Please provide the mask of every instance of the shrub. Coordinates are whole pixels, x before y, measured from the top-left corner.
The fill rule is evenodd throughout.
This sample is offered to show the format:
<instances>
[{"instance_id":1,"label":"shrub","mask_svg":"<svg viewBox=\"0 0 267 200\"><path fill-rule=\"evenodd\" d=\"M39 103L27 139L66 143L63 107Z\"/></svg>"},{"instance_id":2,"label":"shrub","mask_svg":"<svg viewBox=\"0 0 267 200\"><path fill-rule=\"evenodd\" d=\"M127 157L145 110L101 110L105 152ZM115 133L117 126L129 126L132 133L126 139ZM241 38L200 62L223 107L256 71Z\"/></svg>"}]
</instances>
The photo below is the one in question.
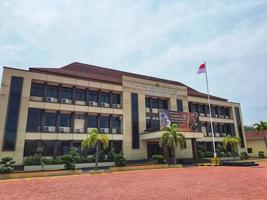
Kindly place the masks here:
<instances>
[{"instance_id":1,"label":"shrub","mask_svg":"<svg viewBox=\"0 0 267 200\"><path fill-rule=\"evenodd\" d=\"M0 167L0 173L11 173L14 169L13 164L14 166L15 162L12 157L3 157L0 162L1 166Z\"/></svg>"},{"instance_id":2,"label":"shrub","mask_svg":"<svg viewBox=\"0 0 267 200\"><path fill-rule=\"evenodd\" d=\"M24 161L24 165L41 165L41 161L40 157L33 155L35 156L31 156L25 159Z\"/></svg>"},{"instance_id":3,"label":"shrub","mask_svg":"<svg viewBox=\"0 0 267 200\"><path fill-rule=\"evenodd\" d=\"M213 152L208 151L205 153L205 157L213 157Z\"/></svg>"},{"instance_id":4,"label":"shrub","mask_svg":"<svg viewBox=\"0 0 267 200\"><path fill-rule=\"evenodd\" d=\"M118 155L114 155L114 161L116 166L126 166L127 162L127 160L120 154L116 154Z\"/></svg>"},{"instance_id":5,"label":"shrub","mask_svg":"<svg viewBox=\"0 0 267 200\"><path fill-rule=\"evenodd\" d=\"M264 158L264 152L263 151L259 151L258 155L260 159L261 158Z\"/></svg>"},{"instance_id":6,"label":"shrub","mask_svg":"<svg viewBox=\"0 0 267 200\"><path fill-rule=\"evenodd\" d=\"M202 150L198 150L198 154L200 158L204 158L205 156L205 152Z\"/></svg>"},{"instance_id":7,"label":"shrub","mask_svg":"<svg viewBox=\"0 0 267 200\"><path fill-rule=\"evenodd\" d=\"M158 164L164 164L165 162L164 161L164 157L161 155L153 155L152 158L153 163Z\"/></svg>"},{"instance_id":8,"label":"shrub","mask_svg":"<svg viewBox=\"0 0 267 200\"><path fill-rule=\"evenodd\" d=\"M60 161L61 160L64 165L65 163L65 169L70 170L74 170L75 168L75 163L72 156L70 155L64 155L60 157Z\"/></svg>"},{"instance_id":9,"label":"shrub","mask_svg":"<svg viewBox=\"0 0 267 200\"><path fill-rule=\"evenodd\" d=\"M243 153L240 153L240 157L242 160L247 159L249 159L249 155L245 152L241 152Z\"/></svg>"}]
</instances>

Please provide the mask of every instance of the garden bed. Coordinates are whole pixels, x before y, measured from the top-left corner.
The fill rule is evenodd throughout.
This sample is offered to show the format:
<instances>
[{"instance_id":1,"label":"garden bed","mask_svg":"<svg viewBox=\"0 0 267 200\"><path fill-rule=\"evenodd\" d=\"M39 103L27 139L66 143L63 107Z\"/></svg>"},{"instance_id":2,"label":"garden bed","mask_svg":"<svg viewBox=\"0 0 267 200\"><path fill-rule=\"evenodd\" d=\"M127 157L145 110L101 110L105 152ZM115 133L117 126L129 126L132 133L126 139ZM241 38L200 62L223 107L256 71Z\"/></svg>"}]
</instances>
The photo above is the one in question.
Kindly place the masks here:
<instances>
[{"instance_id":1,"label":"garden bed","mask_svg":"<svg viewBox=\"0 0 267 200\"><path fill-rule=\"evenodd\" d=\"M81 174L82 172L80 169L78 170L63 170L51 171L47 171L29 172L16 172L5 174L0 174L0 180L6 179L10 179L27 178L43 177L52 176L59 176L72 175Z\"/></svg>"},{"instance_id":2,"label":"garden bed","mask_svg":"<svg viewBox=\"0 0 267 200\"><path fill-rule=\"evenodd\" d=\"M56 164L54 165L42 165L44 166L38 165L30 165L24 166L24 170L25 172L42 171L46 171L61 170L65 169L64 164ZM77 163L76 165L75 163L75 168L78 169L89 168L93 168L95 167L95 163ZM113 162L100 162L99 164L98 162L98 167L110 167L115 166L115 163Z\"/></svg>"}]
</instances>

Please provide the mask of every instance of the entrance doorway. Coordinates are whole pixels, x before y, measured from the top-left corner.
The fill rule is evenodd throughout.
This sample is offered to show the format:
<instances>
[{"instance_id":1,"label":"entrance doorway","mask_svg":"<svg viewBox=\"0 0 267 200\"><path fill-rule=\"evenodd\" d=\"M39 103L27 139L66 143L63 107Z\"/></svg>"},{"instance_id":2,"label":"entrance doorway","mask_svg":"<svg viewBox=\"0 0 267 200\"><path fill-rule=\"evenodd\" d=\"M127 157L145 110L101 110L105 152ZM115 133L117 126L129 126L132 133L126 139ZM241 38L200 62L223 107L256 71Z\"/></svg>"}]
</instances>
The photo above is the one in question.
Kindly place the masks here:
<instances>
[{"instance_id":1,"label":"entrance doorway","mask_svg":"<svg viewBox=\"0 0 267 200\"><path fill-rule=\"evenodd\" d=\"M163 155L163 151L161 147L159 146L159 142L157 141L151 141L147 142L147 155L148 159L151 159L153 155Z\"/></svg>"}]
</instances>

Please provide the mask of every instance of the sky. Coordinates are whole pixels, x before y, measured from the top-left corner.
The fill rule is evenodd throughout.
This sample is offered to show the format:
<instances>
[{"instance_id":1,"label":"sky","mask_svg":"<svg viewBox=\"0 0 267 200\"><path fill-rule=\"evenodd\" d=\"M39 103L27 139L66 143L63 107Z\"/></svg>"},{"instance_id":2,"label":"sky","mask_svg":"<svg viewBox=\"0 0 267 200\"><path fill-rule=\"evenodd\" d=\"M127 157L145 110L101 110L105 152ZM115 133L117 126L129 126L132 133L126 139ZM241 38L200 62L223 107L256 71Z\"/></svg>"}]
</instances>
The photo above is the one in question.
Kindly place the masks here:
<instances>
[{"instance_id":1,"label":"sky","mask_svg":"<svg viewBox=\"0 0 267 200\"><path fill-rule=\"evenodd\" d=\"M121 70L149 75L181 82L202 92L206 92L205 75L195 75L199 64L205 61L207 65L211 94L226 98L231 101L241 103L244 123L250 125L261 120L267 120L267 7L267 0L244 0L240 1L218 0L201 1L187 0L174 1L144 0L129 1L125 0L104 1L82 0L73 1L67 0L48 1L40 0L26 0L22 1L0 0L0 66L18 67L24 69L31 67L60 67L76 61ZM0 67L1 74L4 67Z\"/></svg>"}]
</instances>

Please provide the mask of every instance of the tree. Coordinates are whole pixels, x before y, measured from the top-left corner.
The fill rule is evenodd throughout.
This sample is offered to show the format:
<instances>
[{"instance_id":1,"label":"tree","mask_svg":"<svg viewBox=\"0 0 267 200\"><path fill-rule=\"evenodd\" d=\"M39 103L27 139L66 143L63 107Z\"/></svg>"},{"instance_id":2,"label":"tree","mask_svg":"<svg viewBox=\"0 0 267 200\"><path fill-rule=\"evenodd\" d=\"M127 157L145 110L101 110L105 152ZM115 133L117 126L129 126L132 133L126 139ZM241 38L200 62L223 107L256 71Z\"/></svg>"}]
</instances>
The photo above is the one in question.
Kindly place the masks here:
<instances>
[{"instance_id":1,"label":"tree","mask_svg":"<svg viewBox=\"0 0 267 200\"><path fill-rule=\"evenodd\" d=\"M228 136L224 138L223 142L223 146L225 150L227 150L227 146L230 145L231 147L232 153L235 160L235 156L238 155L238 146L240 143L240 138L236 136L233 136L233 137L229 135L226 135Z\"/></svg>"},{"instance_id":2,"label":"tree","mask_svg":"<svg viewBox=\"0 0 267 200\"><path fill-rule=\"evenodd\" d=\"M170 147L172 154L174 162L174 165L176 165L175 147L176 147L179 143L181 148L185 148L184 147L186 140L184 136L180 133L177 132L177 124L172 124L171 127L165 127L161 130L165 132L161 135L161 136L159 144L162 148L165 145L169 147Z\"/></svg>"},{"instance_id":3,"label":"tree","mask_svg":"<svg viewBox=\"0 0 267 200\"><path fill-rule=\"evenodd\" d=\"M267 129L267 122L261 121L259 123L255 123L253 126L255 129L258 135L260 132L263 132L263 135L266 148L267 148L267 143L264 131L266 131Z\"/></svg>"},{"instance_id":4,"label":"tree","mask_svg":"<svg viewBox=\"0 0 267 200\"><path fill-rule=\"evenodd\" d=\"M99 152L101 149L101 144L104 150L108 148L109 144L109 140L107 135L99 133L98 129L93 129L86 137L82 142L81 144L82 148L96 148L95 162L96 164L96 171L98 168L98 162Z\"/></svg>"}]
</instances>

